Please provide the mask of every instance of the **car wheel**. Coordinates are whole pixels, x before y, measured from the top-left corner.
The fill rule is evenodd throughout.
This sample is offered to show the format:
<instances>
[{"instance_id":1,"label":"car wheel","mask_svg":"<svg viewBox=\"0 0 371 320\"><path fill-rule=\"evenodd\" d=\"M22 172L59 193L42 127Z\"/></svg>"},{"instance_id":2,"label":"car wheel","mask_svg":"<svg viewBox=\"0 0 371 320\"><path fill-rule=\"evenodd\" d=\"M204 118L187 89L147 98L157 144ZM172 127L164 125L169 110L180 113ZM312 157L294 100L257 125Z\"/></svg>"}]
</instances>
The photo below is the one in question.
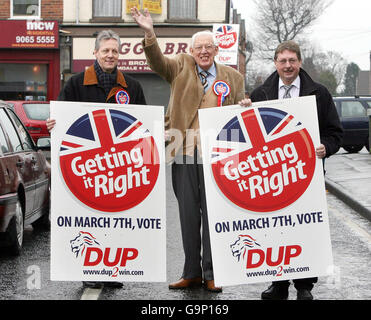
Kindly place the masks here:
<instances>
[{"instance_id":1,"label":"car wheel","mask_svg":"<svg viewBox=\"0 0 371 320\"><path fill-rule=\"evenodd\" d=\"M370 152L369 140L368 136L365 144L365 146L368 152L369 151Z\"/></svg>"},{"instance_id":2,"label":"car wheel","mask_svg":"<svg viewBox=\"0 0 371 320\"><path fill-rule=\"evenodd\" d=\"M22 209L21 204L19 200L17 200L15 212L15 214L10 223L9 227L10 245L10 249L11 253L15 255L19 255L20 254L23 242L24 228L24 222Z\"/></svg>"},{"instance_id":3,"label":"car wheel","mask_svg":"<svg viewBox=\"0 0 371 320\"><path fill-rule=\"evenodd\" d=\"M360 151L363 147L363 145L350 145L348 146L343 146L343 147L347 152L352 153L356 153Z\"/></svg>"}]
</instances>

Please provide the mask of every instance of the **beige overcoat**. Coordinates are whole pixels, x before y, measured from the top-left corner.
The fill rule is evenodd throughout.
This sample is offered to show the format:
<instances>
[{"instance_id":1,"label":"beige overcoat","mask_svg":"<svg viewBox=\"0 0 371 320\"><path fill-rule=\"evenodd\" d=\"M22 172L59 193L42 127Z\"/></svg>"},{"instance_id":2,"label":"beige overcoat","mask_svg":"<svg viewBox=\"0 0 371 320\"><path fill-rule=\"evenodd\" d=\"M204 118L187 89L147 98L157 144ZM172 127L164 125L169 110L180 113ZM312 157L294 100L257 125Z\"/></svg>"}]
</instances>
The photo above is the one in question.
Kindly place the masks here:
<instances>
[{"instance_id":1,"label":"beige overcoat","mask_svg":"<svg viewBox=\"0 0 371 320\"><path fill-rule=\"evenodd\" d=\"M155 37L150 39L146 39L142 42L148 65L151 69L162 77L170 84L171 90L169 102L165 118L165 130L175 130L181 132L184 141L186 134L186 130L190 128L195 118L204 98L204 91L198 74L195 60L191 55L183 53L176 55L175 58L168 58L163 55ZM231 91L223 103L223 106L236 104L244 98L244 79L242 75L233 68L216 63L216 67L217 73L215 82L222 80L229 85ZM218 98L215 93L207 99L210 106L217 106ZM177 152L182 145L178 145L170 157L174 157Z\"/></svg>"}]
</instances>

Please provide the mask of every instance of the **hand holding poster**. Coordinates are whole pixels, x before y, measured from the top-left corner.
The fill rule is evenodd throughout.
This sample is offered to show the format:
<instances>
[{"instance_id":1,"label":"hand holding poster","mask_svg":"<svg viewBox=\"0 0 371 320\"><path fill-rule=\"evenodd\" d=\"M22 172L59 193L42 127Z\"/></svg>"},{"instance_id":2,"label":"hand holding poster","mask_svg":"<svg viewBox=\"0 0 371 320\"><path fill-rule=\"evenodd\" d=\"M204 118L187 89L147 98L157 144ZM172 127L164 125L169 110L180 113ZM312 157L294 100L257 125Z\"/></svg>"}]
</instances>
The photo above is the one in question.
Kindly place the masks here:
<instances>
[{"instance_id":1,"label":"hand holding poster","mask_svg":"<svg viewBox=\"0 0 371 320\"><path fill-rule=\"evenodd\" d=\"M52 235L51 276L52 280L138 281L166 281L166 237L165 190L163 136L163 107L131 106L121 107L110 104L102 104L59 102L52 101L51 106L51 118L56 119L57 124L52 133L52 191L51 206Z\"/></svg>"},{"instance_id":2,"label":"hand holding poster","mask_svg":"<svg viewBox=\"0 0 371 320\"><path fill-rule=\"evenodd\" d=\"M292 99L270 101L254 104L253 108L226 107L221 109L199 109L201 141L204 158L203 161L215 281L216 285L233 285L237 284L314 277L327 274L332 261L322 161L316 158L315 149L320 143L315 98L311 96Z\"/></svg>"}]
</instances>

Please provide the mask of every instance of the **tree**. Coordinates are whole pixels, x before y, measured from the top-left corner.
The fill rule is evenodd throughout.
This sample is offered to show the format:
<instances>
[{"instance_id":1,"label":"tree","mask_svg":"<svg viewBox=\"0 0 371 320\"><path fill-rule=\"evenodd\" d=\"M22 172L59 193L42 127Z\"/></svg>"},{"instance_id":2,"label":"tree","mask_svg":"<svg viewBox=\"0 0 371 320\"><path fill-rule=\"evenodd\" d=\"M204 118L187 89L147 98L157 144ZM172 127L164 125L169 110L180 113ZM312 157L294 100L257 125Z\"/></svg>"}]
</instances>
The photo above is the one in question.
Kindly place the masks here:
<instances>
[{"instance_id":1,"label":"tree","mask_svg":"<svg viewBox=\"0 0 371 320\"><path fill-rule=\"evenodd\" d=\"M337 81L332 71L328 70L325 70L321 72L318 79L318 82L325 86L332 95L335 95L338 84L337 86Z\"/></svg>"},{"instance_id":2,"label":"tree","mask_svg":"<svg viewBox=\"0 0 371 320\"><path fill-rule=\"evenodd\" d=\"M317 80L319 76L319 72L318 68L315 63L315 58L312 56L308 56L303 59L302 65L302 69L303 69L309 74L311 78L315 81Z\"/></svg>"},{"instance_id":3,"label":"tree","mask_svg":"<svg viewBox=\"0 0 371 320\"><path fill-rule=\"evenodd\" d=\"M311 25L324 11L334 0L254 0L258 11L255 21L257 33L254 45L257 49L259 56L264 59L272 59L273 53L278 44L284 41L293 40L299 37L307 27Z\"/></svg>"},{"instance_id":4,"label":"tree","mask_svg":"<svg viewBox=\"0 0 371 320\"><path fill-rule=\"evenodd\" d=\"M343 92L341 93L344 95L355 95L356 93L356 87L360 69L358 65L352 62L353 63L348 64L347 67L344 79L344 85L345 87Z\"/></svg>"},{"instance_id":5,"label":"tree","mask_svg":"<svg viewBox=\"0 0 371 320\"><path fill-rule=\"evenodd\" d=\"M332 51L324 52L319 51L315 48L308 42L304 41L304 45L302 45L302 55L303 61L302 68L309 73L313 80L321 83L327 87L332 94L336 93L338 87L342 84L344 77L347 64L344 58L337 52Z\"/></svg>"}]
</instances>

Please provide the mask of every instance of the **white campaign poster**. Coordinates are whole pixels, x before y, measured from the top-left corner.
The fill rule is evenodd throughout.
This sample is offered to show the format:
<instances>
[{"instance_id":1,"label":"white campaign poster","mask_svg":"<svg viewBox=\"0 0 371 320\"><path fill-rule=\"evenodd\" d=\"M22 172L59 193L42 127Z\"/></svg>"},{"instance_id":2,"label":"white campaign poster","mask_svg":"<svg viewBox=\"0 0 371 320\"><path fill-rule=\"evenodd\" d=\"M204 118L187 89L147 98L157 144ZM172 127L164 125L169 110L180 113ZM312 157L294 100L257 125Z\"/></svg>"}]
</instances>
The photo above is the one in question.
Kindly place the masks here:
<instances>
[{"instance_id":1,"label":"white campaign poster","mask_svg":"<svg viewBox=\"0 0 371 320\"><path fill-rule=\"evenodd\" d=\"M329 275L333 263L325 189L322 160L316 158L315 149L320 143L315 96L297 98L256 103L250 109L237 106L203 109L199 110L200 129L209 223L215 283L222 286L313 277Z\"/></svg>"},{"instance_id":2,"label":"white campaign poster","mask_svg":"<svg viewBox=\"0 0 371 320\"><path fill-rule=\"evenodd\" d=\"M219 45L219 52L216 58L216 62L227 65L238 65L238 54L239 32L239 24L213 24L213 33L214 33Z\"/></svg>"},{"instance_id":3,"label":"white campaign poster","mask_svg":"<svg viewBox=\"0 0 371 320\"><path fill-rule=\"evenodd\" d=\"M85 281L134 281L157 282L166 281L166 213L164 151L163 107L153 106L131 105L122 106L111 104L67 102L51 101L50 117L56 120L56 125L51 133L52 146L51 151L52 182L51 191L51 280Z\"/></svg>"}]
</instances>

